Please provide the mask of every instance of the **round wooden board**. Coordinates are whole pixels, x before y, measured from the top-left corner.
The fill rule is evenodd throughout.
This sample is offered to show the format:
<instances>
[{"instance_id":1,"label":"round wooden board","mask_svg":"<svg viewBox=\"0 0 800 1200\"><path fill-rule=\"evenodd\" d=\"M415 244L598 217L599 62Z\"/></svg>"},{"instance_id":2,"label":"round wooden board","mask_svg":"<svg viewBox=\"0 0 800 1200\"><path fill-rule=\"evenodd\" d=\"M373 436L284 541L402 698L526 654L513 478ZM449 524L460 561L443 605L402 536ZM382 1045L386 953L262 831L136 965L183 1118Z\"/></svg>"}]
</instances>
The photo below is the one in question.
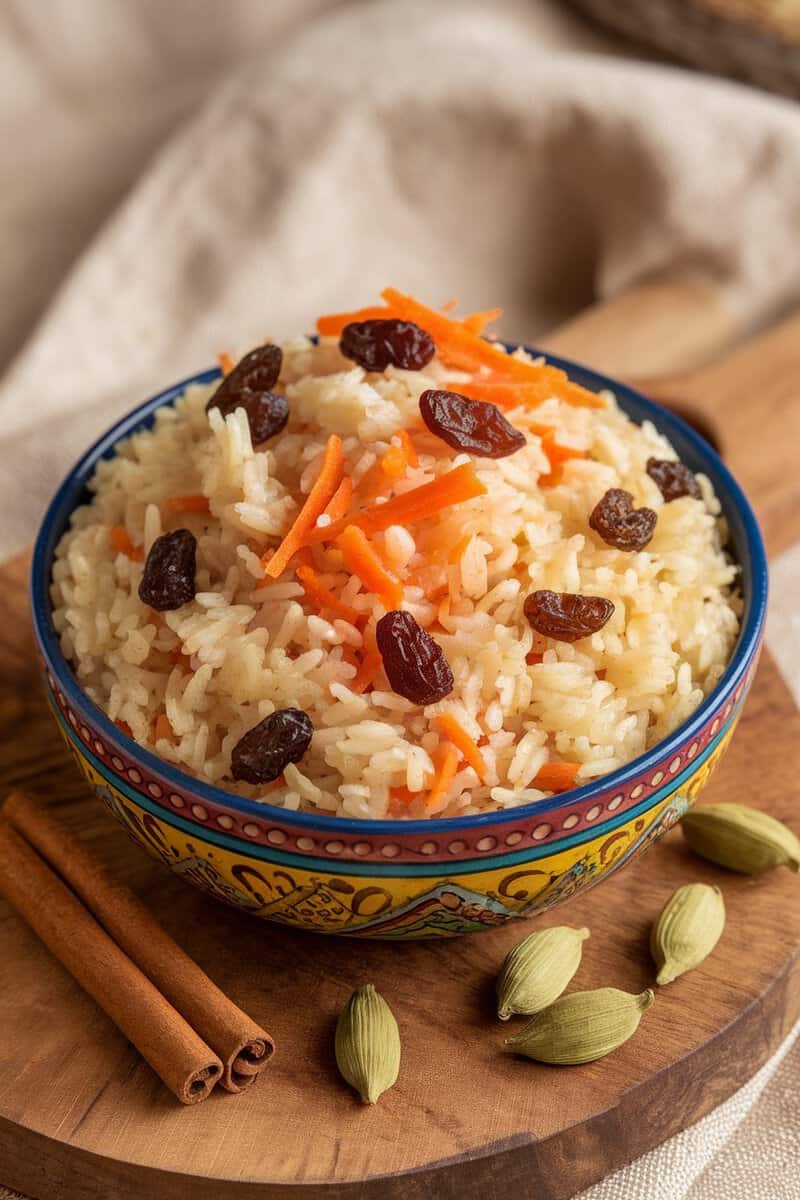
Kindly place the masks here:
<instances>
[{"instance_id":1,"label":"round wooden board","mask_svg":"<svg viewBox=\"0 0 800 1200\"><path fill-rule=\"evenodd\" d=\"M610 881L542 920L450 941L402 945L358 942L290 931L226 909L175 878L136 849L86 789L62 748L38 682L25 617L23 563L3 569L0 659L3 781L36 789L120 876L133 886L172 933L238 1003L274 1033L279 1048L274 1064L251 1090L237 1097L218 1092L197 1108L181 1108L120 1034L4 903L0 911L0 1180L42 1200L82 1197L164 1200L187 1196L227 1198L296 1197L506 1197L517 1184L541 1199L567 1197L701 1117L746 1081L777 1046L800 1013L800 908L796 878L784 870L758 881L731 876L691 857L678 832ZM503 955L524 930L565 921L591 927L576 987L611 985L637 991L653 982L647 947L649 925L674 887L697 878L721 884L730 917L717 951L701 968L659 993L637 1036L606 1061L567 1071L539 1066L503 1053L501 1043L510 1028L494 1018L493 979ZM766 657L729 753L709 786L710 799L733 795L785 817L796 813L797 787L793 753L800 735L800 718L772 662ZM403 1058L400 1080L375 1108L363 1107L337 1077L331 1046L334 1018L353 987L371 980L390 1001L402 1030Z\"/></svg>"},{"instance_id":2,"label":"round wooden board","mask_svg":"<svg viewBox=\"0 0 800 1200\"><path fill-rule=\"evenodd\" d=\"M727 874L691 857L677 831L612 879L540 920L451 941L404 945L359 942L289 931L228 910L175 878L136 849L84 786L61 745L37 680L27 612L24 560L0 567L0 781L36 790L146 902L170 931L232 998L275 1035L276 1060L251 1090L237 1097L218 1092L197 1108L180 1107L126 1041L2 901L0 909L0 1182L43 1200L186 1200L259 1200L276 1197L374 1200L500 1200L514 1194L564 1200L703 1116L748 1080L779 1044L800 1013L800 890L788 870L756 881ZM507 950L525 931L562 922L591 927L575 988L611 985L638 991L654 981L647 948L649 926L673 888L692 879L721 885L730 917L718 948L702 967L660 992L635 1038L603 1062L559 1071L515 1058L501 1050L509 1028L494 1017L493 978ZM800 362L797 320L712 371L688 374L664 389L713 419L724 402L723 448L755 502L773 551L798 536L800 477L795 468L798 410L790 395ZM737 798L797 822L798 783L794 755L800 734L800 717L773 663L766 654L733 743L707 790L708 799ZM401 1026L403 1057L400 1080L375 1108L363 1107L337 1076L332 1050L334 1019L353 987L372 980L389 1000ZM604 320L601 343L603 362L629 348L630 321ZM584 345L598 323L593 318L569 337Z\"/></svg>"}]
</instances>

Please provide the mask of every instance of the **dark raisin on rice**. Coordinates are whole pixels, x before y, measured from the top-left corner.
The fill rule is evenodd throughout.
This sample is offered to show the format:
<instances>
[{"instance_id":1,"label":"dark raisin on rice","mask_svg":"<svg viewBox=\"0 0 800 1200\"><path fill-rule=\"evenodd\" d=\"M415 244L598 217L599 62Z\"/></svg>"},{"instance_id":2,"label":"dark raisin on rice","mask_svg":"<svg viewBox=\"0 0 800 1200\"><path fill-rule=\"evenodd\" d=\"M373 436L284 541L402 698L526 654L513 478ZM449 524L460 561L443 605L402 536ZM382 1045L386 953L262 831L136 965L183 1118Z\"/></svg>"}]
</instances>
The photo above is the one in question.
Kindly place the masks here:
<instances>
[{"instance_id":1,"label":"dark raisin on rice","mask_svg":"<svg viewBox=\"0 0 800 1200\"><path fill-rule=\"evenodd\" d=\"M254 784L266 784L278 779L288 764L298 762L304 755L311 741L314 731L311 719L304 711L294 708L287 708L275 711L246 733L236 744L231 755L231 772L234 779Z\"/></svg>"},{"instance_id":2,"label":"dark raisin on rice","mask_svg":"<svg viewBox=\"0 0 800 1200\"><path fill-rule=\"evenodd\" d=\"M341 353L368 371L379 372L391 366L409 370L420 370L434 357L436 346L430 335L414 323L397 319L374 319L348 324L342 332L339 344Z\"/></svg>"},{"instance_id":3,"label":"dark raisin on rice","mask_svg":"<svg viewBox=\"0 0 800 1200\"><path fill-rule=\"evenodd\" d=\"M196 593L195 579L197 542L195 537L188 529L180 529L160 535L153 543L147 556L137 594L143 603L158 611L172 611L193 600Z\"/></svg>"},{"instance_id":4,"label":"dark raisin on rice","mask_svg":"<svg viewBox=\"0 0 800 1200\"><path fill-rule=\"evenodd\" d=\"M258 445L281 432L287 423L289 416L289 406L286 397L271 390L278 379L282 364L282 351L277 345L269 344L256 348L245 356L223 380L206 405L207 412L216 407L224 417L241 407L246 413L253 443Z\"/></svg>"},{"instance_id":5,"label":"dark raisin on rice","mask_svg":"<svg viewBox=\"0 0 800 1200\"><path fill-rule=\"evenodd\" d=\"M509 456L526 445L526 436L509 423L496 405L469 398L454 391L430 389L423 392L419 401L420 413L428 429L452 448L478 456L496 459Z\"/></svg>"},{"instance_id":6,"label":"dark raisin on rice","mask_svg":"<svg viewBox=\"0 0 800 1200\"><path fill-rule=\"evenodd\" d=\"M396 610L384 615L376 625L376 638L386 674L393 691L415 704L425 705L437 702L450 694L454 686L454 677L441 646L424 630L410 613Z\"/></svg>"},{"instance_id":7,"label":"dark raisin on rice","mask_svg":"<svg viewBox=\"0 0 800 1200\"><path fill-rule=\"evenodd\" d=\"M602 539L606 544L625 551L640 551L651 541L658 517L655 511L646 507L634 509L632 494L623 489L613 488L607 491L593 509L589 519L589 525Z\"/></svg>"},{"instance_id":8,"label":"dark raisin on rice","mask_svg":"<svg viewBox=\"0 0 800 1200\"><path fill-rule=\"evenodd\" d=\"M605 598L571 593L563 593L542 589L528 595L523 606L525 616L536 632L558 641L573 642L597 632L607 623L615 609L613 602Z\"/></svg>"},{"instance_id":9,"label":"dark raisin on rice","mask_svg":"<svg viewBox=\"0 0 800 1200\"><path fill-rule=\"evenodd\" d=\"M668 502L686 496L696 499L701 499L702 495L700 487L694 474L681 461L667 460L660 460L650 456L646 464L646 471L649 476L656 484L665 502Z\"/></svg>"}]
</instances>

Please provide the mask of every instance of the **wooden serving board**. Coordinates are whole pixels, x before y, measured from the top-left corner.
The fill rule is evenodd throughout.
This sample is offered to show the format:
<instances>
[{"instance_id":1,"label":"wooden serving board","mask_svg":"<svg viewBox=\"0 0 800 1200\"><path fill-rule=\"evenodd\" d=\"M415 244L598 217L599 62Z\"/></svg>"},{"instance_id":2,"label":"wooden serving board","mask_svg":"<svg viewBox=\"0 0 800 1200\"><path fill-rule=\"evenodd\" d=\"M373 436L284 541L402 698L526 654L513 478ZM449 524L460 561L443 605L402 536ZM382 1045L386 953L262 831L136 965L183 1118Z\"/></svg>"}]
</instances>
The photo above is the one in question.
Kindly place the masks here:
<instances>
[{"instance_id":1,"label":"wooden serving board","mask_svg":"<svg viewBox=\"0 0 800 1200\"><path fill-rule=\"evenodd\" d=\"M111 868L137 891L169 930L233 999L276 1036L276 1060L251 1090L237 1097L218 1093L190 1110L179 1106L126 1041L3 902L0 906L0 1182L43 1200L186 1200L259 1200L280 1197L308 1200L500 1200L514 1194L564 1200L701 1117L740 1087L766 1061L800 1015L800 886L785 869L757 881L731 875L693 858L677 831L607 882L538 921L590 926L576 988L612 985L637 992L653 982L647 947L649 926L673 888L693 879L715 882L723 888L729 920L718 948L703 966L660 992L635 1038L603 1062L564 1070L536 1065L503 1053L502 1040L513 1026L494 1017L493 979L508 948L537 921L445 942L382 944L299 933L231 911L189 887L141 854L90 794L64 751L38 683L27 613L24 558L0 568L0 783L38 790ZM736 409L718 421L727 455L760 509L773 547L798 536L797 470L781 470L798 443L786 397L787 370L800 374L800 338L793 324L769 343L782 368L756 354L662 387L717 419L726 411L728 386ZM757 805L798 825L797 748L800 716L773 662L766 654L733 743L707 790L708 799L733 798ZM371 981L389 999L402 1031L401 1079L374 1109L362 1106L337 1077L332 1048L335 1017L354 986ZM780 435L769 432L765 414L784 412ZM760 455L757 435L764 427L769 447Z\"/></svg>"}]
</instances>

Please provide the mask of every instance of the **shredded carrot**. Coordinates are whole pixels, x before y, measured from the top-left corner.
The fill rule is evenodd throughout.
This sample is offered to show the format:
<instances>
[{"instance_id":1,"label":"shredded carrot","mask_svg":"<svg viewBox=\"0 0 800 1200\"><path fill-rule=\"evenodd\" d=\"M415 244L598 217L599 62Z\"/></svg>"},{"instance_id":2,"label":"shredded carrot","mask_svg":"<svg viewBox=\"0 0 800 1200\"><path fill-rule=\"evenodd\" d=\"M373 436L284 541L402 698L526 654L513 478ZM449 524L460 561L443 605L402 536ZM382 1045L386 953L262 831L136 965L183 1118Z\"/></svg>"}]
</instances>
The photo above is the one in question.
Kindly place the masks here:
<instances>
[{"instance_id":1,"label":"shredded carrot","mask_svg":"<svg viewBox=\"0 0 800 1200\"><path fill-rule=\"evenodd\" d=\"M382 469L387 478L392 481L403 477L407 470L408 466L408 462L405 451L400 445L390 444L389 448L380 461Z\"/></svg>"},{"instance_id":2,"label":"shredded carrot","mask_svg":"<svg viewBox=\"0 0 800 1200\"><path fill-rule=\"evenodd\" d=\"M321 609L328 609L352 624L356 623L360 615L356 609L348 605L323 585L317 573L310 565L302 565L297 568L297 576L303 587L307 599L317 607Z\"/></svg>"},{"instance_id":3,"label":"shredded carrot","mask_svg":"<svg viewBox=\"0 0 800 1200\"><path fill-rule=\"evenodd\" d=\"M272 555L261 559L266 576L274 579L279 577L295 553L307 540L316 523L318 517L322 514L341 484L343 476L343 456L341 439L333 433L328 437L320 472L298 515L281 543ZM324 529L326 533L335 527L335 522Z\"/></svg>"},{"instance_id":4,"label":"shredded carrot","mask_svg":"<svg viewBox=\"0 0 800 1200\"><path fill-rule=\"evenodd\" d=\"M410 490L383 503L361 511L324 527L314 529L308 538L308 543L336 539L348 523L354 525L368 533L385 530L391 525L413 523L434 515L444 509L484 494L486 490L470 463L466 463L419 487Z\"/></svg>"},{"instance_id":5,"label":"shredded carrot","mask_svg":"<svg viewBox=\"0 0 800 1200\"><path fill-rule=\"evenodd\" d=\"M437 618L438 622L442 628L446 628L445 623L450 617L450 609L451 601L449 593L447 593L440 602L437 611Z\"/></svg>"},{"instance_id":6,"label":"shredded carrot","mask_svg":"<svg viewBox=\"0 0 800 1200\"><path fill-rule=\"evenodd\" d=\"M379 596L388 610L398 609L402 603L403 593L402 584L388 572L362 530L354 525L348 525L335 540L341 551L346 568L359 577L367 590L373 592Z\"/></svg>"},{"instance_id":7,"label":"shredded carrot","mask_svg":"<svg viewBox=\"0 0 800 1200\"><path fill-rule=\"evenodd\" d=\"M408 430L402 429L395 435L405 455L408 466L415 468L419 465L417 453L411 436Z\"/></svg>"},{"instance_id":8,"label":"shredded carrot","mask_svg":"<svg viewBox=\"0 0 800 1200\"><path fill-rule=\"evenodd\" d=\"M388 319L393 318L408 319L392 302L382 306L371 305L351 312L343 312L325 315L318 318L316 324L318 333L322 336L340 336L346 326L351 323L377 319ZM453 325L462 327L470 333L480 335L489 323L502 315L502 309L497 308L471 314L462 319L450 317L457 307L457 300L453 299L441 306L436 315L445 317Z\"/></svg>"},{"instance_id":9,"label":"shredded carrot","mask_svg":"<svg viewBox=\"0 0 800 1200\"><path fill-rule=\"evenodd\" d=\"M509 409L517 407L535 408L553 396L574 407L606 408L605 403L601 397L571 382L562 370L548 366L539 367L543 378L537 382L508 382L496 377L466 382L453 382L446 385L449 389L474 399L494 404L501 409Z\"/></svg>"},{"instance_id":10,"label":"shredded carrot","mask_svg":"<svg viewBox=\"0 0 800 1200\"><path fill-rule=\"evenodd\" d=\"M227 376L233 371L235 364L230 354L226 352L220 352L218 355L218 359L223 376Z\"/></svg>"},{"instance_id":11,"label":"shredded carrot","mask_svg":"<svg viewBox=\"0 0 800 1200\"><path fill-rule=\"evenodd\" d=\"M133 737L133 732L129 724L125 721L121 719L118 719L114 721L115 726L122 732L129 737Z\"/></svg>"},{"instance_id":12,"label":"shredded carrot","mask_svg":"<svg viewBox=\"0 0 800 1200\"><path fill-rule=\"evenodd\" d=\"M203 495L178 495L167 497L163 502L164 511L168 513L207 513L211 510L208 498Z\"/></svg>"},{"instance_id":13,"label":"shredded carrot","mask_svg":"<svg viewBox=\"0 0 800 1200\"><path fill-rule=\"evenodd\" d=\"M369 651L365 654L354 678L348 685L350 690L356 694L361 695L373 684L378 671L382 665L382 659L380 653L376 650Z\"/></svg>"},{"instance_id":14,"label":"shredded carrot","mask_svg":"<svg viewBox=\"0 0 800 1200\"><path fill-rule=\"evenodd\" d=\"M456 543L456 545L449 550L447 560L452 566L459 563L472 537L472 534L467 534Z\"/></svg>"},{"instance_id":15,"label":"shredded carrot","mask_svg":"<svg viewBox=\"0 0 800 1200\"><path fill-rule=\"evenodd\" d=\"M346 514L350 507L353 491L353 480L348 476L344 476L336 491L325 509L325 514L331 518L331 522L335 521Z\"/></svg>"},{"instance_id":16,"label":"shredded carrot","mask_svg":"<svg viewBox=\"0 0 800 1200\"><path fill-rule=\"evenodd\" d=\"M165 713L157 715L154 724L154 740L166 739L171 741L173 737L173 730L170 722Z\"/></svg>"},{"instance_id":17,"label":"shredded carrot","mask_svg":"<svg viewBox=\"0 0 800 1200\"><path fill-rule=\"evenodd\" d=\"M368 306L352 312L338 313L322 316L317 319L316 324L318 334L322 336L340 336L346 326L352 323L375 319L383 319L392 315L385 306Z\"/></svg>"},{"instance_id":18,"label":"shredded carrot","mask_svg":"<svg viewBox=\"0 0 800 1200\"><path fill-rule=\"evenodd\" d=\"M485 366L505 379L537 381L541 380L542 366L514 358L473 331L462 322L454 321L393 288L387 288L382 293L382 297L394 314L402 319L412 321L427 331L435 341L438 354L444 361L457 368L468 371L476 371Z\"/></svg>"},{"instance_id":19,"label":"shredded carrot","mask_svg":"<svg viewBox=\"0 0 800 1200\"><path fill-rule=\"evenodd\" d=\"M462 323L467 329L474 333L479 335L483 333L487 325L500 317L503 311L501 307L474 313L463 318Z\"/></svg>"},{"instance_id":20,"label":"shredded carrot","mask_svg":"<svg viewBox=\"0 0 800 1200\"><path fill-rule=\"evenodd\" d=\"M433 758L435 770L431 786L426 798L426 807L431 808L438 804L444 797L458 769L459 761L459 751L448 740L440 743L435 752Z\"/></svg>"},{"instance_id":21,"label":"shredded carrot","mask_svg":"<svg viewBox=\"0 0 800 1200\"><path fill-rule=\"evenodd\" d=\"M374 684L375 679L383 664L382 656L378 648L374 628L368 624L363 631L363 651L362 658L355 677L348 685L350 690L357 694L361 694Z\"/></svg>"},{"instance_id":22,"label":"shredded carrot","mask_svg":"<svg viewBox=\"0 0 800 1200\"><path fill-rule=\"evenodd\" d=\"M441 732L450 743L455 746L469 766L474 769L481 783L486 783L487 771L486 763L475 741L451 713L442 713L435 718Z\"/></svg>"},{"instance_id":23,"label":"shredded carrot","mask_svg":"<svg viewBox=\"0 0 800 1200\"><path fill-rule=\"evenodd\" d=\"M169 656L175 664L180 664L184 657L182 647L178 647L169 651Z\"/></svg>"},{"instance_id":24,"label":"shredded carrot","mask_svg":"<svg viewBox=\"0 0 800 1200\"><path fill-rule=\"evenodd\" d=\"M413 792L405 786L394 786L389 789L390 797L394 800L406 805L410 804L417 800L420 796L422 792Z\"/></svg>"},{"instance_id":25,"label":"shredded carrot","mask_svg":"<svg viewBox=\"0 0 800 1200\"><path fill-rule=\"evenodd\" d=\"M425 329L432 337L442 360L459 369L474 372L487 368L496 375L494 382L508 386L515 384L538 388L522 398L519 394L512 397L506 392L505 401L492 401L507 407L522 403L533 405L540 403L552 395L557 395L568 404L602 408L606 405L599 396L570 381L565 372L548 364L532 363L515 358L481 336L488 322L500 315L501 310L489 310L467 316L463 320L451 319L447 314L449 306L439 312L392 288L386 288L382 294L385 306L370 306L348 313L338 313L319 317L316 328L321 335L339 336L348 323L365 320L395 318L411 321ZM465 389L467 385L454 385L454 389L470 395ZM488 399L484 396L474 396L478 399Z\"/></svg>"},{"instance_id":26,"label":"shredded carrot","mask_svg":"<svg viewBox=\"0 0 800 1200\"><path fill-rule=\"evenodd\" d=\"M540 487L554 486L560 480L562 473L561 468L563 463L571 459L581 459L587 457L587 451L559 444L556 440L553 432L549 431L542 436L542 448L550 463L550 471L546 474L540 476L538 482Z\"/></svg>"},{"instance_id":27,"label":"shredded carrot","mask_svg":"<svg viewBox=\"0 0 800 1200\"><path fill-rule=\"evenodd\" d=\"M131 540L126 528L122 525L112 526L110 533L110 538L112 547L117 553L122 553L134 562L141 562L144 557L143 548L134 545Z\"/></svg>"},{"instance_id":28,"label":"shredded carrot","mask_svg":"<svg viewBox=\"0 0 800 1200\"><path fill-rule=\"evenodd\" d=\"M412 442L406 431L401 431L396 445L394 439L385 454L380 458L367 470L353 490L353 494L357 502L361 504L373 501L397 480L405 475L409 467L418 465L418 459Z\"/></svg>"},{"instance_id":29,"label":"shredded carrot","mask_svg":"<svg viewBox=\"0 0 800 1200\"><path fill-rule=\"evenodd\" d=\"M557 792L567 791L575 786L575 779L581 764L570 762L552 762L544 765L533 780L534 786L543 790Z\"/></svg>"}]
</instances>

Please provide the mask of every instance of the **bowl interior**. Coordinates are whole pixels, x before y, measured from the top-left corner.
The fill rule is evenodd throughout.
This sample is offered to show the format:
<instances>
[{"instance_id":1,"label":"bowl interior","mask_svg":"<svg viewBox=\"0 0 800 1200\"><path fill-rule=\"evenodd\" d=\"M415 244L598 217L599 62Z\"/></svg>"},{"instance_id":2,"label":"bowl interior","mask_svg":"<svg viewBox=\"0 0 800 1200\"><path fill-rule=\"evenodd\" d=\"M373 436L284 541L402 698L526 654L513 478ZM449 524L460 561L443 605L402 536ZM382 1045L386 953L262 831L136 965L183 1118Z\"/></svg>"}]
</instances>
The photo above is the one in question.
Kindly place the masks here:
<instances>
[{"instance_id":1,"label":"bowl interior","mask_svg":"<svg viewBox=\"0 0 800 1200\"><path fill-rule=\"evenodd\" d=\"M620 787L644 770L657 751L659 757L673 753L703 725L707 713L736 688L757 650L763 627L767 594L767 566L762 538L754 515L743 492L716 452L684 421L627 386L569 360L547 355L548 362L565 370L574 381L592 390L610 389L625 412L637 423L649 420L668 437L683 462L710 477L729 524L731 552L740 566L744 609L740 632L730 661L720 682L693 714L666 739L619 770L565 794L512 809L516 817L553 811L591 796L599 788ZM75 508L91 499L87 485L99 460L113 456L119 441L152 425L157 409L175 402L190 384L209 384L221 375L215 367L180 382L142 404L107 431L79 460L57 491L45 515L35 543L31 574L31 603L35 631L54 674L69 700L88 714L100 732L180 789L251 815L288 814L286 810L239 796L205 783L165 762L127 737L84 694L61 652L52 622L49 584L55 550ZM368 820L301 812L290 814L294 823L316 829L367 833L418 832L488 826L508 816L500 811L457 818L438 818L411 820Z\"/></svg>"}]
</instances>

